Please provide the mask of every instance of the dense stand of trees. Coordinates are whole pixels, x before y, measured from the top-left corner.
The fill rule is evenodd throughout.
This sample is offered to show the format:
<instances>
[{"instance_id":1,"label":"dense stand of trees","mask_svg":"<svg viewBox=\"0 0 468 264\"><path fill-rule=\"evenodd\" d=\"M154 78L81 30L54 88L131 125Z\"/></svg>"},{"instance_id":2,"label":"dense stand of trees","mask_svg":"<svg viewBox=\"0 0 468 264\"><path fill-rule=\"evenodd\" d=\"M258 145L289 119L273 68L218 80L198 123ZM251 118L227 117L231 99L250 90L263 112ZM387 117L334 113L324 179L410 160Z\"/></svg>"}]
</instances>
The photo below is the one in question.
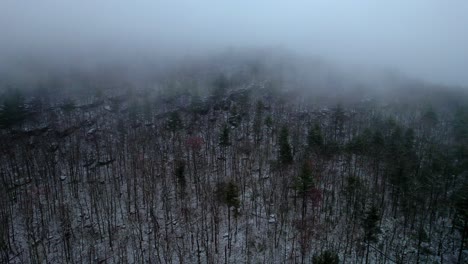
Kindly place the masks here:
<instances>
[{"instance_id":1,"label":"dense stand of trees","mask_svg":"<svg viewBox=\"0 0 468 264\"><path fill-rule=\"evenodd\" d=\"M17 91L9 91L4 97L0 111L0 260L5 263L312 263L466 263L468 232L468 108L462 106L429 107L425 104L406 106L400 103L367 101L319 106L308 104L305 96L262 86L235 84L224 75L215 79L211 96L145 90L141 93L129 92L120 97L116 91L92 96L87 100L69 98L57 104L39 98L28 100Z\"/></svg>"}]
</instances>

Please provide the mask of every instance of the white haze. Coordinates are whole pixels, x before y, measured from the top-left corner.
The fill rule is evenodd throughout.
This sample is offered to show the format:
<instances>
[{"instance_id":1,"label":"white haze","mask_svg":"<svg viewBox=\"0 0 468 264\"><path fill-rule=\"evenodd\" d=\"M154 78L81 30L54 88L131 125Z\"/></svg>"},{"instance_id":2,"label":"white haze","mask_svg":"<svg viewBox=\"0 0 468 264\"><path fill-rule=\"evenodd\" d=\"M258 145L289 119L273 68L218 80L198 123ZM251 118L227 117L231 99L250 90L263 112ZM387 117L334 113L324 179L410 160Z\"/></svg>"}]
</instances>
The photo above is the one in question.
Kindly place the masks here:
<instances>
[{"instance_id":1,"label":"white haze","mask_svg":"<svg viewBox=\"0 0 468 264\"><path fill-rule=\"evenodd\" d=\"M229 48L277 48L289 50L297 54L319 56L348 67L389 68L413 77L436 83L468 87L468 1L464 0L360 0L292 1L256 0L169 0L165 1L81 0L1 0L0 5L0 73L21 69L27 71L30 61L38 62L42 67L89 67L101 64L153 63L157 60L214 53Z\"/></svg>"}]
</instances>

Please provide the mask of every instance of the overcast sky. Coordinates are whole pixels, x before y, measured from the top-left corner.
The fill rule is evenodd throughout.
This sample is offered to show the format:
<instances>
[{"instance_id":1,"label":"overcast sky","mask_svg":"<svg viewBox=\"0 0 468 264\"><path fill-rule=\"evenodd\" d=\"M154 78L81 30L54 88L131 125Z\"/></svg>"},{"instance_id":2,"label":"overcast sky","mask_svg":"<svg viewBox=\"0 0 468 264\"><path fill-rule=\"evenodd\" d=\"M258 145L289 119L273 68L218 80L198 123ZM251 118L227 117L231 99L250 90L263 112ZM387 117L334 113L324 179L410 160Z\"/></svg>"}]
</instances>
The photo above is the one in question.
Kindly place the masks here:
<instances>
[{"instance_id":1,"label":"overcast sky","mask_svg":"<svg viewBox=\"0 0 468 264\"><path fill-rule=\"evenodd\" d=\"M281 47L297 53L316 55L349 65L354 64L392 68L411 76L438 83L468 86L468 0L462 0L310 0L297 1L251 0L147 0L0 0L0 70L7 71L12 60L33 57L65 63L73 63L106 60L124 61L130 58L146 58L153 54L193 54L220 50L230 47Z\"/></svg>"}]
</instances>

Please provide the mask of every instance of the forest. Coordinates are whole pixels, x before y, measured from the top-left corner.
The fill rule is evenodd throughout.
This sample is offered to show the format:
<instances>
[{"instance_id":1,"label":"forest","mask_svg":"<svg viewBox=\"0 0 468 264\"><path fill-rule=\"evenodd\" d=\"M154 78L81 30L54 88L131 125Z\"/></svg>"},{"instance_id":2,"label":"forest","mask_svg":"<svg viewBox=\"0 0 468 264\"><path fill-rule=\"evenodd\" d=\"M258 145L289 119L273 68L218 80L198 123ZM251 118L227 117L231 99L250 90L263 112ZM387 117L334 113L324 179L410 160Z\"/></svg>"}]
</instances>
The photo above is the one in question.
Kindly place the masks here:
<instances>
[{"instance_id":1,"label":"forest","mask_svg":"<svg viewBox=\"0 0 468 264\"><path fill-rule=\"evenodd\" d=\"M459 89L428 84L393 76L384 80L389 89L380 90L371 82L359 81L321 67L303 69L288 62L274 63L268 60L245 60L220 57L207 66L201 63L175 67L140 81L131 82L114 72L53 76L25 87L2 84L0 108L0 263L7 263L382 263L468 263L468 92Z\"/></svg>"}]
</instances>

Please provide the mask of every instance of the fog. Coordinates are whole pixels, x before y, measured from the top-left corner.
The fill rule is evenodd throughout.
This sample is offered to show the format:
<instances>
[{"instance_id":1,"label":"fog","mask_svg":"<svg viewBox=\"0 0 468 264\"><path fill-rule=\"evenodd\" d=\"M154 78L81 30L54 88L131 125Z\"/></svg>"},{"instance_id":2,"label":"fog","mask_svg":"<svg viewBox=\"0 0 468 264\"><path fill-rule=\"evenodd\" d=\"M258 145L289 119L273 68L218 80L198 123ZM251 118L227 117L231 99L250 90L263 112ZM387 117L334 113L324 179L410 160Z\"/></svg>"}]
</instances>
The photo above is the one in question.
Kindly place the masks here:
<instances>
[{"instance_id":1,"label":"fog","mask_svg":"<svg viewBox=\"0 0 468 264\"><path fill-rule=\"evenodd\" d=\"M227 1L201 0L141 1L106 0L52 1L1 0L0 5L0 73L25 72L41 69L59 69L65 67L85 67L91 68L104 64L130 64L137 63L143 65L189 56L201 56L229 49L270 49L287 50L295 54L319 57L349 68L369 68L390 69L418 79L440 84L468 87L468 1L460 0L439 1L435 0L404 0L382 1L371 0L351 1L328 0L324 1L285 1L247 0Z\"/></svg>"}]
</instances>

